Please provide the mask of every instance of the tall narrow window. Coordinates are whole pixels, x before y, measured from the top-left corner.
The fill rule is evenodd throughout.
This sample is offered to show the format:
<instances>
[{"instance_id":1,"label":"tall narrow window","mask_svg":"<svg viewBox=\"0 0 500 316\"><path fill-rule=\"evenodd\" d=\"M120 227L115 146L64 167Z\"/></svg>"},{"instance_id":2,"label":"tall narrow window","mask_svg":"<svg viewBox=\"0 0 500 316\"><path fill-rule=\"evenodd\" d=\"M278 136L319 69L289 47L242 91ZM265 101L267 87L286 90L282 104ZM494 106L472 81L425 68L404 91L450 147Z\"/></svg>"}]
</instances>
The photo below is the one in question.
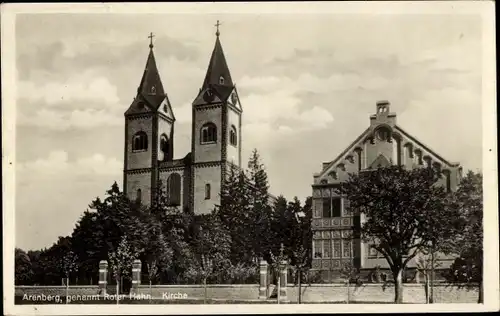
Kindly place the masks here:
<instances>
[{"instance_id":1,"label":"tall narrow window","mask_svg":"<svg viewBox=\"0 0 500 316\"><path fill-rule=\"evenodd\" d=\"M358 169L358 171L362 169L362 152L363 151L359 150L357 152Z\"/></svg>"},{"instance_id":2,"label":"tall narrow window","mask_svg":"<svg viewBox=\"0 0 500 316\"><path fill-rule=\"evenodd\" d=\"M148 141L147 134L144 132L142 131L137 133L133 136L132 145L132 150L134 151L138 151L147 150L148 146Z\"/></svg>"},{"instance_id":3,"label":"tall narrow window","mask_svg":"<svg viewBox=\"0 0 500 316\"><path fill-rule=\"evenodd\" d=\"M314 258L322 258L322 241L320 240L316 240L318 241L313 241L314 245Z\"/></svg>"},{"instance_id":4,"label":"tall narrow window","mask_svg":"<svg viewBox=\"0 0 500 316\"><path fill-rule=\"evenodd\" d=\"M341 198L339 197L332 199L332 206L331 217L340 217L341 215Z\"/></svg>"},{"instance_id":5,"label":"tall narrow window","mask_svg":"<svg viewBox=\"0 0 500 316\"><path fill-rule=\"evenodd\" d=\"M178 206L180 205L181 197L181 178L179 174L177 173L173 173L168 177L167 182L167 204L170 206Z\"/></svg>"},{"instance_id":6,"label":"tall narrow window","mask_svg":"<svg viewBox=\"0 0 500 316\"><path fill-rule=\"evenodd\" d=\"M211 186L210 184L206 184L205 187L205 199L208 200L211 198Z\"/></svg>"},{"instance_id":7,"label":"tall narrow window","mask_svg":"<svg viewBox=\"0 0 500 316\"><path fill-rule=\"evenodd\" d=\"M331 213L332 209L331 198L323 198L323 218L331 218Z\"/></svg>"},{"instance_id":8,"label":"tall narrow window","mask_svg":"<svg viewBox=\"0 0 500 316\"><path fill-rule=\"evenodd\" d=\"M233 125L231 126L230 135L230 144L234 146L237 146L237 131L235 126Z\"/></svg>"},{"instance_id":9,"label":"tall narrow window","mask_svg":"<svg viewBox=\"0 0 500 316\"><path fill-rule=\"evenodd\" d=\"M213 143L217 141L217 128L215 124L211 123L207 123L202 126L201 131L201 142L202 144L209 143Z\"/></svg>"},{"instance_id":10,"label":"tall narrow window","mask_svg":"<svg viewBox=\"0 0 500 316\"><path fill-rule=\"evenodd\" d=\"M333 258L340 258L341 256L341 240L339 239L334 239L333 242Z\"/></svg>"},{"instance_id":11,"label":"tall narrow window","mask_svg":"<svg viewBox=\"0 0 500 316\"><path fill-rule=\"evenodd\" d=\"M343 240L343 246L342 244L343 250L342 255L344 258L348 258L352 256L351 255L352 244L351 240Z\"/></svg>"},{"instance_id":12,"label":"tall narrow window","mask_svg":"<svg viewBox=\"0 0 500 316\"><path fill-rule=\"evenodd\" d=\"M331 243L331 239L326 239L328 240L323 240L323 252L324 258L330 258L331 256L331 248L332 244Z\"/></svg>"},{"instance_id":13,"label":"tall narrow window","mask_svg":"<svg viewBox=\"0 0 500 316\"><path fill-rule=\"evenodd\" d=\"M220 76L219 80L219 84L223 85L224 83L224 77L222 76Z\"/></svg>"},{"instance_id":14,"label":"tall narrow window","mask_svg":"<svg viewBox=\"0 0 500 316\"><path fill-rule=\"evenodd\" d=\"M136 202L140 202L139 203L142 201L142 193L141 189L137 189L136 198Z\"/></svg>"},{"instance_id":15,"label":"tall narrow window","mask_svg":"<svg viewBox=\"0 0 500 316\"><path fill-rule=\"evenodd\" d=\"M169 157L169 142L167 136L164 134L162 134L160 140L160 150L163 154L163 160L167 160Z\"/></svg>"}]
</instances>

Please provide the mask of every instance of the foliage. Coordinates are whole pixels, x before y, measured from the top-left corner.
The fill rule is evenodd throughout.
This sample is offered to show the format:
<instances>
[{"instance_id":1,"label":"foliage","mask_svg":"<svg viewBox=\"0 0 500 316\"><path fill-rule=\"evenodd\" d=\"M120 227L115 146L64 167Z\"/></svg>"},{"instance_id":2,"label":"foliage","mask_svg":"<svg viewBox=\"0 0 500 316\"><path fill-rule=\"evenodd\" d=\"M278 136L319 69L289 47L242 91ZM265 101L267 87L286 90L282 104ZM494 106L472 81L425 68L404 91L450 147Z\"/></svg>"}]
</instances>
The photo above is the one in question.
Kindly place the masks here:
<instances>
[{"instance_id":1,"label":"foliage","mask_svg":"<svg viewBox=\"0 0 500 316\"><path fill-rule=\"evenodd\" d=\"M446 203L448 195L441 186L436 185L439 175L429 168L422 168L407 170L400 166L392 166L351 175L341 188L340 193L347 195L352 210L356 210L366 219L361 225L361 238L384 256L388 263L396 283L395 302L402 303L402 274L408 263L422 250L435 243L437 234L441 238L449 238L456 230L453 222L448 219L457 217L456 209L448 207Z\"/></svg>"},{"instance_id":2,"label":"foliage","mask_svg":"<svg viewBox=\"0 0 500 316\"><path fill-rule=\"evenodd\" d=\"M293 263L305 268L310 266L311 221L310 198L307 206L302 207L297 197L289 203L282 197L283 209L269 203L269 185L266 172L258 153L255 149L248 163L248 172L237 168L229 168L227 173L228 179L222 183L221 202L211 214L203 218L185 210L169 206L167 202L167 192L160 182L158 198L147 208L138 201L130 201L114 182L104 196L93 199L76 224L71 236L61 237L49 248L25 253L21 250L16 250L16 282L26 284L59 285L62 278L69 276L78 278L81 284L96 284L98 277L99 262L108 258L116 274L125 275L131 260L140 259L151 281L166 283L184 283L195 275L195 270L210 271L209 282L247 282L258 279L257 263L259 256L272 262L271 253L276 257L280 243L285 243L285 253ZM295 218L298 212L306 210L306 216L300 223ZM211 269L202 268L211 261Z\"/></svg>"},{"instance_id":3,"label":"foliage","mask_svg":"<svg viewBox=\"0 0 500 316\"><path fill-rule=\"evenodd\" d=\"M271 231L271 217L272 209L269 200L269 186L267 174L256 149L254 149L248 164L248 168L249 170L247 176L249 184L250 202L251 206L248 221L250 240L252 244L254 256L259 258L268 253L272 246Z\"/></svg>"},{"instance_id":4,"label":"foliage","mask_svg":"<svg viewBox=\"0 0 500 316\"><path fill-rule=\"evenodd\" d=\"M450 283L460 283L467 287L474 287L479 283L480 288L478 302L482 302L483 298L483 225L483 191L482 187L483 181L482 174L469 171L466 176L462 179L457 191L452 196L450 203L450 208L458 209L459 213L458 220L461 224L456 235L447 242L443 248L446 252L458 255L455 261L450 267L446 275L447 279Z\"/></svg>"},{"instance_id":5,"label":"foliage","mask_svg":"<svg viewBox=\"0 0 500 316\"><path fill-rule=\"evenodd\" d=\"M128 241L126 236L123 236L117 248L108 254L108 261L110 269L115 280L116 280L118 283L121 277L127 277L131 275L131 271L132 265L134 261L137 257L137 253L133 249Z\"/></svg>"},{"instance_id":6,"label":"foliage","mask_svg":"<svg viewBox=\"0 0 500 316\"><path fill-rule=\"evenodd\" d=\"M15 285L22 285L29 284L33 276L33 270L31 260L29 256L26 252L19 248L15 248Z\"/></svg>"},{"instance_id":7,"label":"foliage","mask_svg":"<svg viewBox=\"0 0 500 316\"><path fill-rule=\"evenodd\" d=\"M72 273L78 271L79 268L78 263L78 258L76 254L71 250L69 250L67 254L62 258L60 267L67 279L68 278L69 278Z\"/></svg>"}]
</instances>

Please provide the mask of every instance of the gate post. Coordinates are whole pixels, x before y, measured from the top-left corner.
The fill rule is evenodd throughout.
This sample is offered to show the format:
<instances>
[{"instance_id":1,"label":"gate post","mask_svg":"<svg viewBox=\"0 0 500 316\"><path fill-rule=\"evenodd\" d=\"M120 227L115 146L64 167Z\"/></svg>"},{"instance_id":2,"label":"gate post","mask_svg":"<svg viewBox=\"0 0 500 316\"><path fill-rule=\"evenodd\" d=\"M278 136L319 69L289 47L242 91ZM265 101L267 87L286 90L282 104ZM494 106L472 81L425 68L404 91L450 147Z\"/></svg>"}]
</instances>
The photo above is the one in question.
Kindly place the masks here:
<instances>
[{"instance_id":1,"label":"gate post","mask_svg":"<svg viewBox=\"0 0 500 316\"><path fill-rule=\"evenodd\" d=\"M268 265L267 261L262 258L261 257L260 264L260 278L259 295L259 299L263 300L267 299L268 295L267 296L268 284Z\"/></svg>"},{"instance_id":2,"label":"gate post","mask_svg":"<svg viewBox=\"0 0 500 316\"><path fill-rule=\"evenodd\" d=\"M106 295L107 285L107 276L108 262L104 260L101 260L99 263L99 283L98 281L99 289L99 294L103 296Z\"/></svg>"},{"instance_id":3,"label":"gate post","mask_svg":"<svg viewBox=\"0 0 500 316\"><path fill-rule=\"evenodd\" d=\"M139 259L135 259L132 265L132 284L131 293L136 294L140 293L139 292L139 286L141 283L141 262Z\"/></svg>"},{"instance_id":4,"label":"gate post","mask_svg":"<svg viewBox=\"0 0 500 316\"><path fill-rule=\"evenodd\" d=\"M288 272L287 261L283 260L280 265L279 274L280 272L280 297L279 295L280 300L285 302L288 301L287 294L287 276Z\"/></svg>"}]
</instances>

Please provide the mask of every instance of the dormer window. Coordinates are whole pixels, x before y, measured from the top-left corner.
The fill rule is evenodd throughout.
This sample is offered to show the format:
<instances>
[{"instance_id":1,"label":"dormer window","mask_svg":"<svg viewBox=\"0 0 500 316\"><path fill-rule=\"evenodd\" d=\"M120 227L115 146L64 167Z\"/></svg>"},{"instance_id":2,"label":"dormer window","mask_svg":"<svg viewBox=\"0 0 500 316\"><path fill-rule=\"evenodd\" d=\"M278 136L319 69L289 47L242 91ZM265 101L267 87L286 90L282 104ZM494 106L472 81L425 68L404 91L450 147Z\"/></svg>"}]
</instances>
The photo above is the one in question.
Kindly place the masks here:
<instances>
[{"instance_id":1,"label":"dormer window","mask_svg":"<svg viewBox=\"0 0 500 316\"><path fill-rule=\"evenodd\" d=\"M220 76L219 80L219 84L223 85L224 83L224 77L222 76Z\"/></svg>"},{"instance_id":2,"label":"dormer window","mask_svg":"<svg viewBox=\"0 0 500 316\"><path fill-rule=\"evenodd\" d=\"M155 86L152 86L151 89L151 94L155 95L156 94L156 90Z\"/></svg>"}]
</instances>

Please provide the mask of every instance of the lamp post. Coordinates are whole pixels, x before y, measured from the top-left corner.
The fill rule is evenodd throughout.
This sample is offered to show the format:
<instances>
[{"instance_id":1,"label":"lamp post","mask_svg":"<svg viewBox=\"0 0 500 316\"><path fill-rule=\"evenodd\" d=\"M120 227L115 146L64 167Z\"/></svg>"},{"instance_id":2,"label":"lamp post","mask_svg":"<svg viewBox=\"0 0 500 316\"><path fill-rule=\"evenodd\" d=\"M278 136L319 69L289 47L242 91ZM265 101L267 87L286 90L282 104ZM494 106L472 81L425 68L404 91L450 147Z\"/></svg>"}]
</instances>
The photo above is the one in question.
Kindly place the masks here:
<instances>
[{"instance_id":1,"label":"lamp post","mask_svg":"<svg viewBox=\"0 0 500 316\"><path fill-rule=\"evenodd\" d=\"M295 214L296 219L299 226L299 236L300 236L298 249L294 250L294 255L296 260L295 264L297 269L298 277L298 304L301 304L301 299L302 295L301 290L301 280L302 272L306 264L305 260L307 254L307 250L304 246L304 234L302 228L302 219L306 216L304 212L301 211Z\"/></svg>"}]
</instances>

